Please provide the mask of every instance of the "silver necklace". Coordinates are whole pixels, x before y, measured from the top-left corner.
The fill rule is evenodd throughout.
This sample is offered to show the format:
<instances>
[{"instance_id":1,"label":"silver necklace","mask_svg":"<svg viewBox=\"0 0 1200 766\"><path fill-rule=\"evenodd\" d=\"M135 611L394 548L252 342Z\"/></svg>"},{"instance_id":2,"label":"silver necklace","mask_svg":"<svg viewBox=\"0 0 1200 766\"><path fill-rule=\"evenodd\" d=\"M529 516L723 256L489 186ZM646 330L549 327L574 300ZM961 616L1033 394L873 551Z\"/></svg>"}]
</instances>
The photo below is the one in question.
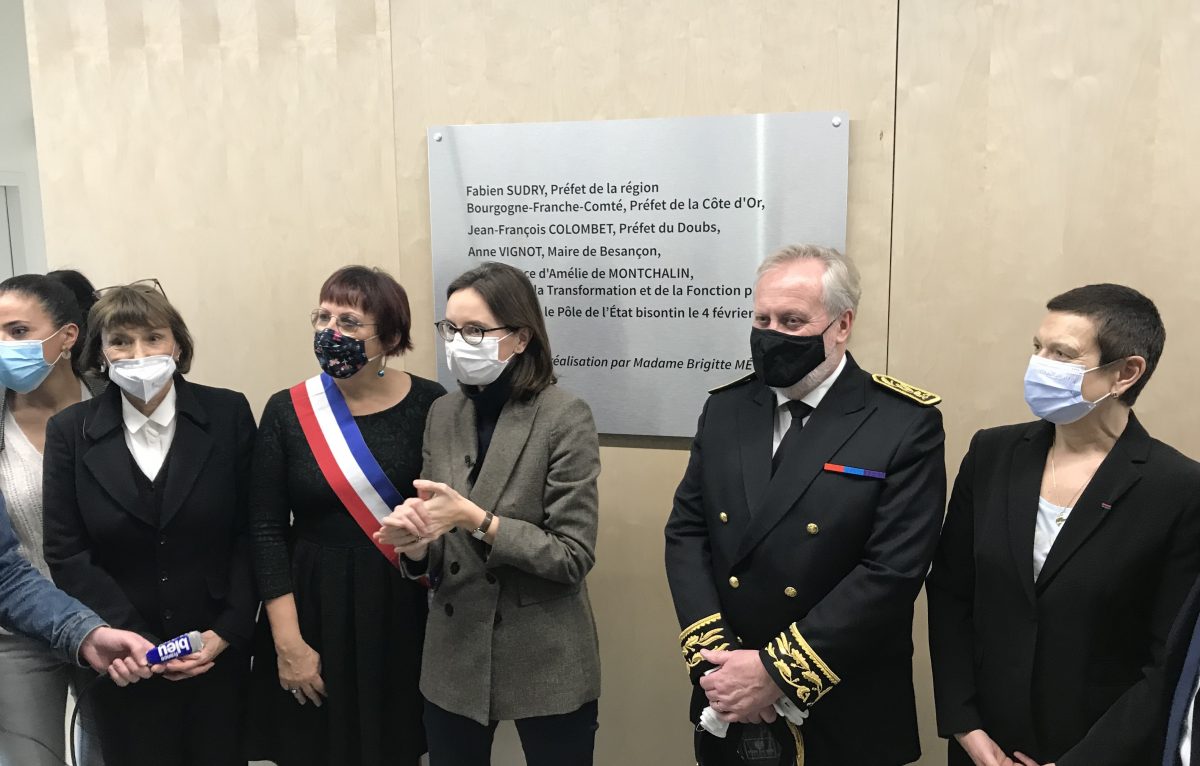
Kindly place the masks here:
<instances>
[{"instance_id":1,"label":"silver necklace","mask_svg":"<svg viewBox=\"0 0 1200 766\"><path fill-rule=\"evenodd\" d=\"M1061 526L1065 521L1073 507L1074 503L1091 480L1099 466L1098 463L1085 480L1079 487L1064 506L1062 510L1055 519L1056 525ZM1056 445L1052 445L1050 452L1050 463L1052 479L1052 486L1055 496L1059 496L1056 474L1054 455Z\"/></svg>"}]
</instances>

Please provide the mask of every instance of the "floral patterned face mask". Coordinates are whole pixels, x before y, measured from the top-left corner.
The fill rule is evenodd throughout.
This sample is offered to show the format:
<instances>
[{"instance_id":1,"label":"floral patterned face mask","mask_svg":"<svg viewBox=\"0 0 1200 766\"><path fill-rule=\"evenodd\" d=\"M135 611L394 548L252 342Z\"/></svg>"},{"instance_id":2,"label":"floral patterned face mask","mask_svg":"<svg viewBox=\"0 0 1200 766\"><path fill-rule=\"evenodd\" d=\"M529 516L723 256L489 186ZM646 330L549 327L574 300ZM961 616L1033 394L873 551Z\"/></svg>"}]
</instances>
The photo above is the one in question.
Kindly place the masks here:
<instances>
[{"instance_id":1,"label":"floral patterned face mask","mask_svg":"<svg viewBox=\"0 0 1200 766\"><path fill-rule=\"evenodd\" d=\"M333 377L339 379L350 378L364 367L371 359L366 356L365 341L374 338L358 339L339 333L332 328L327 328L314 333L314 353L323 371Z\"/></svg>"}]
</instances>

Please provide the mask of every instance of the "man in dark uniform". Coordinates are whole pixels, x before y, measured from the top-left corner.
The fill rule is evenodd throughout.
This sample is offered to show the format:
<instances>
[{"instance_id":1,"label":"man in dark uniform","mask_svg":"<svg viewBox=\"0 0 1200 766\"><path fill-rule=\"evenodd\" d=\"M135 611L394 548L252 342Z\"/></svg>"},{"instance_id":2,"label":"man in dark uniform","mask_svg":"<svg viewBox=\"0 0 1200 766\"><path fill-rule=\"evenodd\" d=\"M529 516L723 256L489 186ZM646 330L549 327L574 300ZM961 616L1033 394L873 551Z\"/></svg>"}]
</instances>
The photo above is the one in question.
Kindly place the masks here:
<instances>
[{"instance_id":1,"label":"man in dark uniform","mask_svg":"<svg viewBox=\"0 0 1200 766\"><path fill-rule=\"evenodd\" d=\"M701 415L687 470L678 488L666 530L666 570L680 624L682 653L694 684L690 718L697 723L696 754L700 766L803 764L810 766L899 766L920 756L911 666L913 606L936 546L945 504L944 434L936 396L885 376L864 373L846 351L860 294L857 271L841 253L827 248L793 245L773 255L761 265L755 292L751 348L755 374L712 392Z\"/></svg>"}]
</instances>

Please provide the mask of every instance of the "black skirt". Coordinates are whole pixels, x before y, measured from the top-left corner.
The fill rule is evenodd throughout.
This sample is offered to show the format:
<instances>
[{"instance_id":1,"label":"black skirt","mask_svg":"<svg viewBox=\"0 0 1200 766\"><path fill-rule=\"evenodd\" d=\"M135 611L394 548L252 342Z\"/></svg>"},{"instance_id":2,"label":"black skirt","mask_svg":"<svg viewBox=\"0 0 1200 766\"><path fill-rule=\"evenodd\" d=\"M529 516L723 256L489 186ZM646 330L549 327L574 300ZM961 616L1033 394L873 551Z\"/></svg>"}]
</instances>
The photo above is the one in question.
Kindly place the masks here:
<instances>
[{"instance_id":1,"label":"black skirt","mask_svg":"<svg viewBox=\"0 0 1200 766\"><path fill-rule=\"evenodd\" d=\"M423 700L418 690L427 601L425 588L403 577L363 535L362 546L338 547L305 539L295 540L291 558L292 579L302 637L321 657L321 673L328 694L321 707L299 704L279 684L275 649L265 608L259 614L250 700L249 759L274 761L281 766L414 766L426 749L422 718Z\"/></svg>"}]
</instances>

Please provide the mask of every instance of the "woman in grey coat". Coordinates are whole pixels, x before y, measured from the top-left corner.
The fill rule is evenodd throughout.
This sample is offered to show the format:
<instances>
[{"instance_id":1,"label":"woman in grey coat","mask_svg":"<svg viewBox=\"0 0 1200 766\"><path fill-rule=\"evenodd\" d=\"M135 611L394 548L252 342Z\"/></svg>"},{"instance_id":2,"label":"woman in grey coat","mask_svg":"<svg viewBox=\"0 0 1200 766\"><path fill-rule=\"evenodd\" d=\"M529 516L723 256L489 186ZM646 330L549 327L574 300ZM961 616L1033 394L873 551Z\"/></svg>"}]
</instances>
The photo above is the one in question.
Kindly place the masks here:
<instances>
[{"instance_id":1,"label":"woman in grey coat","mask_svg":"<svg viewBox=\"0 0 1200 766\"><path fill-rule=\"evenodd\" d=\"M600 682L597 635L584 579L594 563L597 517L598 439L589 406L557 386L548 339L534 288L522 271L503 264L487 263L460 276L449 287L445 319L437 323L449 366L461 389L434 402L426 423L422 478L415 483L417 494L384 520L379 539L398 548L406 574L428 581L432 591L420 686L427 702L424 717L432 766L489 764L493 734L499 720L514 720L529 766L585 766L592 763Z\"/></svg>"}]
</instances>

